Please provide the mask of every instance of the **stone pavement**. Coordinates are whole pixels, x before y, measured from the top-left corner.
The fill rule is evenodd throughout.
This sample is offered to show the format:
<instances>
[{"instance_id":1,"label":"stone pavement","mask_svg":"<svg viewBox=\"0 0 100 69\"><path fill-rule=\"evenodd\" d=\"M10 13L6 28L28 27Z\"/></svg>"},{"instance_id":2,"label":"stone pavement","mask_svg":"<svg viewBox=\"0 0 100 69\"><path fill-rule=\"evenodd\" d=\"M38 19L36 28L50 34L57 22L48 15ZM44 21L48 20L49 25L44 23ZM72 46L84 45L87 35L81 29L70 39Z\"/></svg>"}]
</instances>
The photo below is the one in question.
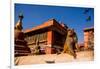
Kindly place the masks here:
<instances>
[{"instance_id":1,"label":"stone pavement","mask_svg":"<svg viewBox=\"0 0 100 69\"><path fill-rule=\"evenodd\" d=\"M72 58L74 57L68 54L63 54L63 53L58 55L56 54L51 54L41 55L29 56L25 56L14 58L16 59L15 63L17 64L15 65L24 65L35 64L39 64L52 63L63 63L70 62L83 61L93 61L94 59L94 52L92 51L84 51L80 52L77 52L77 58L76 59Z\"/></svg>"}]
</instances>

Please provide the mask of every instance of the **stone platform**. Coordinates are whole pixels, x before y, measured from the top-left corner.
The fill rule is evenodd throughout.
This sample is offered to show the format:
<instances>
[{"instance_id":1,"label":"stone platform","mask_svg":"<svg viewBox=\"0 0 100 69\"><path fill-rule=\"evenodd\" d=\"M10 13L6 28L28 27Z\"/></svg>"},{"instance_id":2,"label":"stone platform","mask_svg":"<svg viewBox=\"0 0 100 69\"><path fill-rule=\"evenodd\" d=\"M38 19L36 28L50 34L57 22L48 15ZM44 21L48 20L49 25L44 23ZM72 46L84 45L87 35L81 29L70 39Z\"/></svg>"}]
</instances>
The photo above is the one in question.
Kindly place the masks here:
<instances>
[{"instance_id":1,"label":"stone platform","mask_svg":"<svg viewBox=\"0 0 100 69\"><path fill-rule=\"evenodd\" d=\"M37 64L41 64L54 63L61 63L72 62L85 61L93 61L94 59L94 52L92 51L84 51L80 52L77 52L77 57L75 60L71 55L67 54L63 54L63 53L58 55L56 54L50 54L42 55L28 56L16 57L15 60L15 64L18 65L24 65Z\"/></svg>"}]
</instances>

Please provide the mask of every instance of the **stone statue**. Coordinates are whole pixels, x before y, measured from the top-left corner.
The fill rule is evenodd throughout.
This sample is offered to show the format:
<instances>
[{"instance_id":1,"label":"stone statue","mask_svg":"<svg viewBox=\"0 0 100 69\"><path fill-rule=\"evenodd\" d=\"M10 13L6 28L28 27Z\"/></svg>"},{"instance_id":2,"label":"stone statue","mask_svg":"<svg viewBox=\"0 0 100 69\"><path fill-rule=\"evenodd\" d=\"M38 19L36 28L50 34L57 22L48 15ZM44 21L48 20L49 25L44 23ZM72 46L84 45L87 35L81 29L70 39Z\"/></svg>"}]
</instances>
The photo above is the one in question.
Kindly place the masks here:
<instances>
[{"instance_id":1,"label":"stone statue","mask_svg":"<svg viewBox=\"0 0 100 69\"><path fill-rule=\"evenodd\" d=\"M36 43L36 45L34 50L34 54L37 55L41 54L40 53L40 51L39 40L37 38Z\"/></svg>"},{"instance_id":2,"label":"stone statue","mask_svg":"<svg viewBox=\"0 0 100 69\"><path fill-rule=\"evenodd\" d=\"M67 33L68 31L66 39L64 46L63 53L68 53L74 57L75 59L76 57L75 48L77 47L78 43L78 39L76 34L74 30L75 29L68 29Z\"/></svg>"}]
</instances>

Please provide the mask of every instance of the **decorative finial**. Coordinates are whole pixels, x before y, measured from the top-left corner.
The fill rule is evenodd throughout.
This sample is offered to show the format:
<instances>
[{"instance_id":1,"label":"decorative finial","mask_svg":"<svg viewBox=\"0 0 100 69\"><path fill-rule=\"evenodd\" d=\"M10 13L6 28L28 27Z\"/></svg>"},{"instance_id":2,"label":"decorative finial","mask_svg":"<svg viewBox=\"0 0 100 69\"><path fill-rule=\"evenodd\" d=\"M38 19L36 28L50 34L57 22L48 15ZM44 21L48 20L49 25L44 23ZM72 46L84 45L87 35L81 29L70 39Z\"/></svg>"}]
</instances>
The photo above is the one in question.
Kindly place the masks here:
<instances>
[{"instance_id":1,"label":"decorative finial","mask_svg":"<svg viewBox=\"0 0 100 69\"><path fill-rule=\"evenodd\" d=\"M22 21L22 20L24 17L22 11L19 15L19 19L21 23Z\"/></svg>"}]
</instances>

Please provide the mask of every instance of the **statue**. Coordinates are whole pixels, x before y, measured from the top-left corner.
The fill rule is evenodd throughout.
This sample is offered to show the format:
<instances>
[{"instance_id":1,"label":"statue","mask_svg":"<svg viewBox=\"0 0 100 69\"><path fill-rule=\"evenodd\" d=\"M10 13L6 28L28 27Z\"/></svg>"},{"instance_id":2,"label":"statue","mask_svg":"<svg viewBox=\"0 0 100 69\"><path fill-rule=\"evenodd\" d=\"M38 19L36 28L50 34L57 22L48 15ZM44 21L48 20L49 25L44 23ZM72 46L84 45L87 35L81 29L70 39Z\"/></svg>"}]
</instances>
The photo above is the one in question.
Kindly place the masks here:
<instances>
[{"instance_id":1,"label":"statue","mask_svg":"<svg viewBox=\"0 0 100 69\"><path fill-rule=\"evenodd\" d=\"M75 48L79 47L78 46L78 39L76 34L74 30L75 29L68 29L67 34L66 40L64 46L63 53L68 53L74 57L75 59L76 57Z\"/></svg>"},{"instance_id":2,"label":"statue","mask_svg":"<svg viewBox=\"0 0 100 69\"><path fill-rule=\"evenodd\" d=\"M40 54L40 50L39 41L37 38L36 43L36 45L33 53L36 55L39 55Z\"/></svg>"}]
</instances>

